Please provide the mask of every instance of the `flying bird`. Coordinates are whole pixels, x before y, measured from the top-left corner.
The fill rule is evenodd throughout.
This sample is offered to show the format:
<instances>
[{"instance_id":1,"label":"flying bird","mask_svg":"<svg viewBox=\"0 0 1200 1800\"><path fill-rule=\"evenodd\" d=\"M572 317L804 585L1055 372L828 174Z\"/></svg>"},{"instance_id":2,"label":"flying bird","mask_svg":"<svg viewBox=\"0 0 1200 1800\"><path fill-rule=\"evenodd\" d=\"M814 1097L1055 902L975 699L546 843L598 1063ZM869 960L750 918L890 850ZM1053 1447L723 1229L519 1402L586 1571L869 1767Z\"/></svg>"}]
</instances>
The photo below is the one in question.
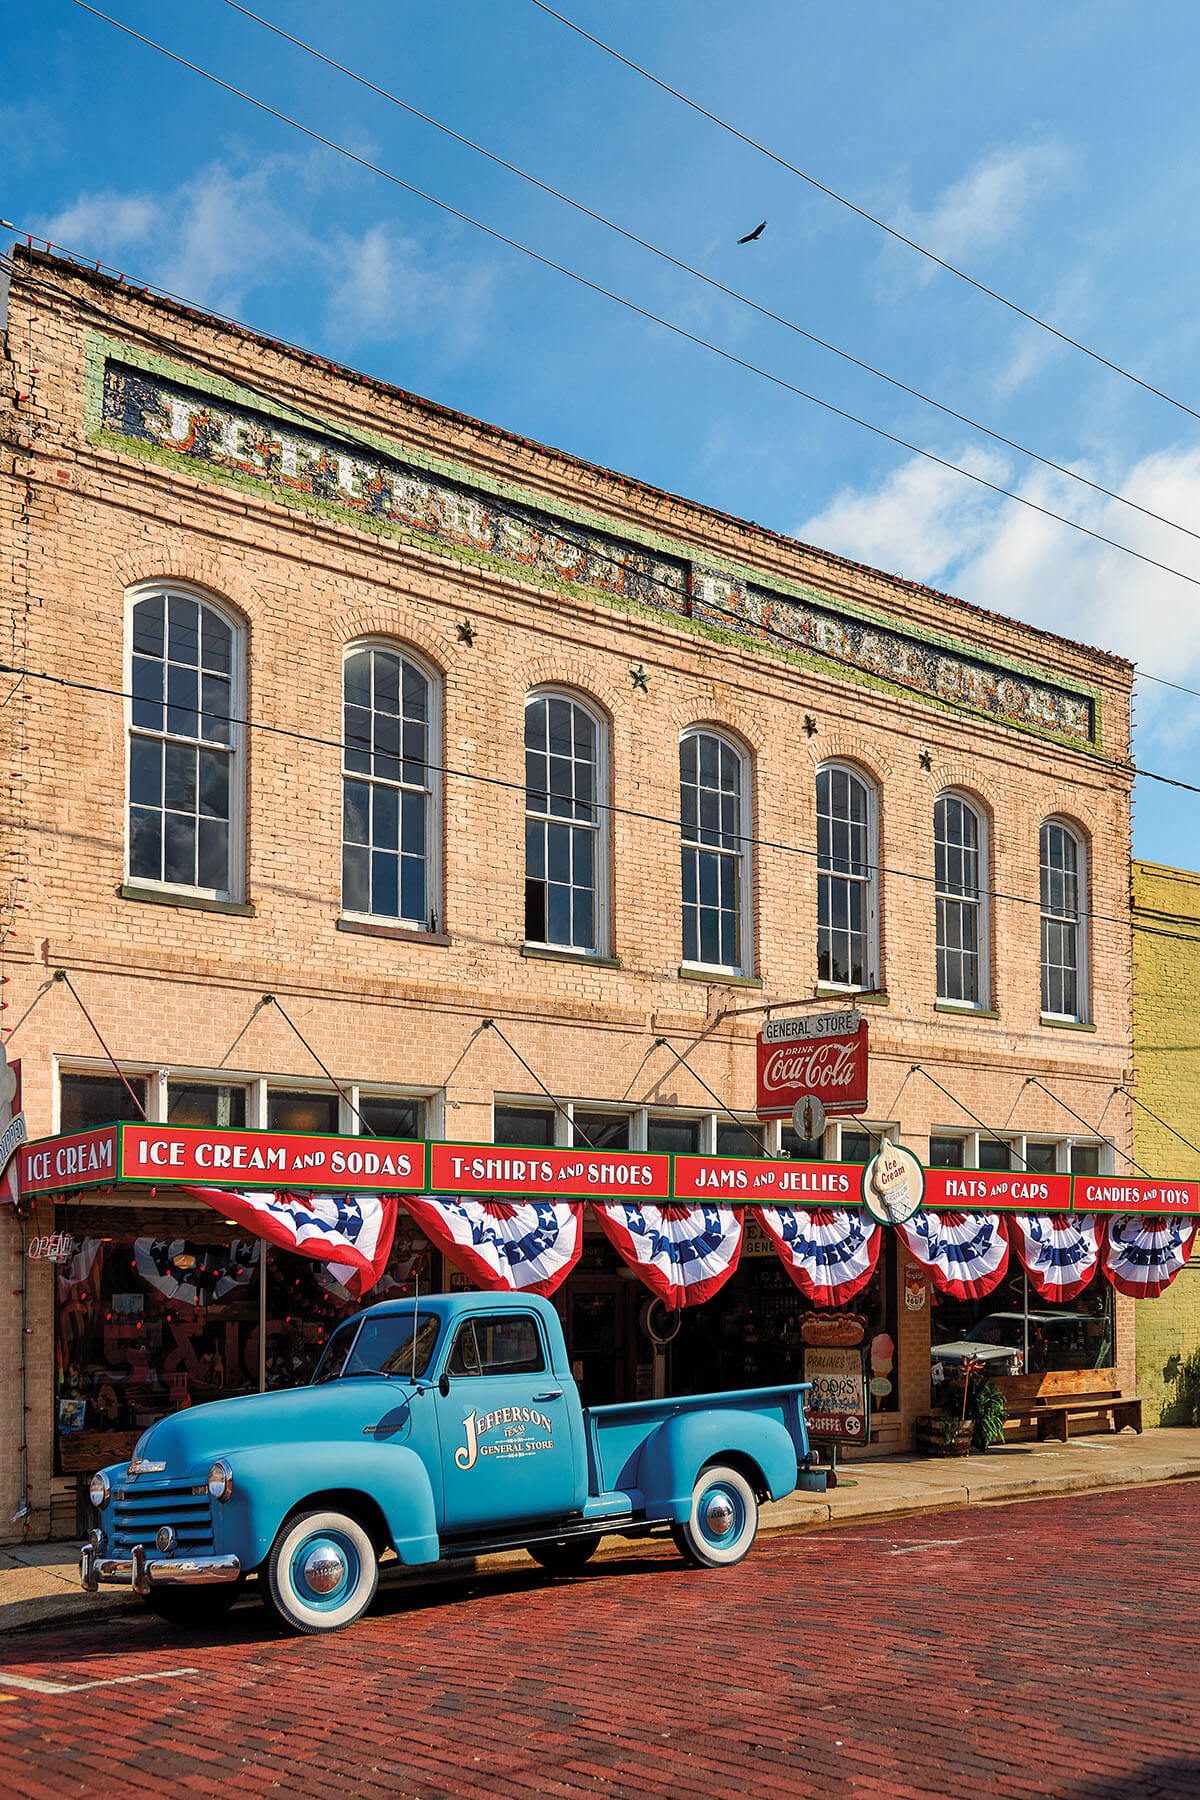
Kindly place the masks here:
<instances>
[{"instance_id":1,"label":"flying bird","mask_svg":"<svg viewBox=\"0 0 1200 1800\"><path fill-rule=\"evenodd\" d=\"M738 240L738 244L745 244L758 239L766 227L767 221L763 220L753 231Z\"/></svg>"}]
</instances>

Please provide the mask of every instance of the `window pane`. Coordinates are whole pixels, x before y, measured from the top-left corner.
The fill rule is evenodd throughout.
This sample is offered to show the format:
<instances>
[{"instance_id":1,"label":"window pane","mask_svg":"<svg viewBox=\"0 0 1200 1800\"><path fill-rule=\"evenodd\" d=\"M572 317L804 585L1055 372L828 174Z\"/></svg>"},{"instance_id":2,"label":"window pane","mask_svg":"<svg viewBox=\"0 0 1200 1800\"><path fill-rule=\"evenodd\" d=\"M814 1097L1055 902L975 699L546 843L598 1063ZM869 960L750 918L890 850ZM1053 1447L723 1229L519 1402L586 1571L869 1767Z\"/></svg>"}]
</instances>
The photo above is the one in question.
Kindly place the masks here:
<instances>
[{"instance_id":1,"label":"window pane","mask_svg":"<svg viewBox=\"0 0 1200 1800\"><path fill-rule=\"evenodd\" d=\"M178 596L169 596L167 609L168 629L168 659L172 662L196 666L199 660L199 608L197 602Z\"/></svg>"},{"instance_id":2,"label":"window pane","mask_svg":"<svg viewBox=\"0 0 1200 1800\"><path fill-rule=\"evenodd\" d=\"M205 607L202 612L202 666L208 671L229 676L232 669L232 630L211 608Z\"/></svg>"},{"instance_id":3,"label":"window pane","mask_svg":"<svg viewBox=\"0 0 1200 1800\"><path fill-rule=\"evenodd\" d=\"M336 1093L310 1092L273 1088L268 1090L268 1127L273 1130L302 1133L336 1133L338 1129L338 1098Z\"/></svg>"},{"instance_id":4,"label":"window pane","mask_svg":"<svg viewBox=\"0 0 1200 1800\"><path fill-rule=\"evenodd\" d=\"M199 789L198 800L200 813L216 819L229 821L229 781L230 759L227 753L204 751L199 753ZM168 745L168 755L174 747Z\"/></svg>"},{"instance_id":5,"label":"window pane","mask_svg":"<svg viewBox=\"0 0 1200 1800\"><path fill-rule=\"evenodd\" d=\"M343 848L343 885L342 904L347 912L370 913L370 853L366 847L347 844Z\"/></svg>"},{"instance_id":6,"label":"window pane","mask_svg":"<svg viewBox=\"0 0 1200 1800\"><path fill-rule=\"evenodd\" d=\"M494 1109L494 1143L501 1144L548 1146L554 1144L556 1113L554 1107L532 1108L498 1105Z\"/></svg>"},{"instance_id":7,"label":"window pane","mask_svg":"<svg viewBox=\"0 0 1200 1800\"><path fill-rule=\"evenodd\" d=\"M113 1121L142 1119L146 1099L146 1079L132 1074L126 1078L140 1106L135 1102L123 1081L114 1073L110 1075L62 1074L60 1078L60 1130L63 1134L91 1129Z\"/></svg>"},{"instance_id":8,"label":"window pane","mask_svg":"<svg viewBox=\"0 0 1200 1800\"><path fill-rule=\"evenodd\" d=\"M627 1150L630 1146L630 1120L627 1115L607 1112L592 1112L576 1107L573 1113L573 1142L577 1145L589 1145L595 1149Z\"/></svg>"},{"instance_id":9,"label":"window pane","mask_svg":"<svg viewBox=\"0 0 1200 1800\"><path fill-rule=\"evenodd\" d=\"M130 872L133 876L158 881L162 879L162 811L132 807L130 814Z\"/></svg>"},{"instance_id":10,"label":"window pane","mask_svg":"<svg viewBox=\"0 0 1200 1800\"><path fill-rule=\"evenodd\" d=\"M162 779L163 747L160 740L132 737L130 752L130 799L133 804L160 807L162 802Z\"/></svg>"},{"instance_id":11,"label":"window pane","mask_svg":"<svg viewBox=\"0 0 1200 1800\"><path fill-rule=\"evenodd\" d=\"M539 1333L533 1318L504 1314L494 1318L476 1318L474 1324L482 1375L496 1377L537 1373L544 1369L545 1361Z\"/></svg>"},{"instance_id":12,"label":"window pane","mask_svg":"<svg viewBox=\"0 0 1200 1800\"><path fill-rule=\"evenodd\" d=\"M763 1129L761 1125L718 1119L716 1129L716 1154L721 1156L742 1157L755 1157L763 1155Z\"/></svg>"},{"instance_id":13,"label":"window pane","mask_svg":"<svg viewBox=\"0 0 1200 1800\"><path fill-rule=\"evenodd\" d=\"M191 815L169 812L164 815L163 880L172 884L193 886L197 885L196 870L196 819Z\"/></svg>"},{"instance_id":14,"label":"window pane","mask_svg":"<svg viewBox=\"0 0 1200 1800\"><path fill-rule=\"evenodd\" d=\"M230 1128L245 1128L246 1098L245 1088L205 1083L172 1082L168 1082L167 1116L171 1122L184 1125Z\"/></svg>"},{"instance_id":15,"label":"window pane","mask_svg":"<svg viewBox=\"0 0 1200 1800\"><path fill-rule=\"evenodd\" d=\"M369 1128L375 1135L405 1138L420 1138L423 1134L425 1101L395 1096L360 1095L358 1105L361 1121L360 1131Z\"/></svg>"},{"instance_id":16,"label":"window pane","mask_svg":"<svg viewBox=\"0 0 1200 1800\"><path fill-rule=\"evenodd\" d=\"M1100 1145L1073 1144L1070 1149L1070 1161L1071 1173L1079 1175L1097 1175L1099 1171L1099 1161Z\"/></svg>"},{"instance_id":17,"label":"window pane","mask_svg":"<svg viewBox=\"0 0 1200 1800\"><path fill-rule=\"evenodd\" d=\"M201 817L198 822L197 835L197 886L224 891L229 887L229 827L223 820Z\"/></svg>"},{"instance_id":18,"label":"window pane","mask_svg":"<svg viewBox=\"0 0 1200 1800\"><path fill-rule=\"evenodd\" d=\"M668 1115L650 1115L647 1125L647 1150L660 1153L698 1154L700 1146L701 1121L697 1119L679 1118Z\"/></svg>"},{"instance_id":19,"label":"window pane","mask_svg":"<svg viewBox=\"0 0 1200 1800\"><path fill-rule=\"evenodd\" d=\"M1057 1145L1053 1143L1025 1141L1025 1165L1031 1172L1044 1173L1054 1172L1057 1167Z\"/></svg>"},{"instance_id":20,"label":"window pane","mask_svg":"<svg viewBox=\"0 0 1200 1800\"><path fill-rule=\"evenodd\" d=\"M981 1170L1002 1171L1011 1169L1013 1165L1012 1147L1006 1142L1000 1142L980 1135L978 1149L978 1165Z\"/></svg>"},{"instance_id":21,"label":"window pane","mask_svg":"<svg viewBox=\"0 0 1200 1800\"><path fill-rule=\"evenodd\" d=\"M965 1168L965 1140L959 1137L931 1136L930 1141L929 1164L930 1168Z\"/></svg>"},{"instance_id":22,"label":"window pane","mask_svg":"<svg viewBox=\"0 0 1200 1800\"><path fill-rule=\"evenodd\" d=\"M162 659L164 639L164 596L157 595L137 603L133 610L133 650L158 659Z\"/></svg>"},{"instance_id":23,"label":"window pane","mask_svg":"<svg viewBox=\"0 0 1200 1800\"><path fill-rule=\"evenodd\" d=\"M781 1150L783 1155L793 1160L824 1160L825 1149L823 1136L812 1139L801 1139L791 1127L785 1124L781 1131Z\"/></svg>"},{"instance_id":24,"label":"window pane","mask_svg":"<svg viewBox=\"0 0 1200 1800\"><path fill-rule=\"evenodd\" d=\"M876 1152L879 1145L875 1144L868 1133L842 1130L840 1142L840 1160L847 1162L867 1163Z\"/></svg>"}]
</instances>

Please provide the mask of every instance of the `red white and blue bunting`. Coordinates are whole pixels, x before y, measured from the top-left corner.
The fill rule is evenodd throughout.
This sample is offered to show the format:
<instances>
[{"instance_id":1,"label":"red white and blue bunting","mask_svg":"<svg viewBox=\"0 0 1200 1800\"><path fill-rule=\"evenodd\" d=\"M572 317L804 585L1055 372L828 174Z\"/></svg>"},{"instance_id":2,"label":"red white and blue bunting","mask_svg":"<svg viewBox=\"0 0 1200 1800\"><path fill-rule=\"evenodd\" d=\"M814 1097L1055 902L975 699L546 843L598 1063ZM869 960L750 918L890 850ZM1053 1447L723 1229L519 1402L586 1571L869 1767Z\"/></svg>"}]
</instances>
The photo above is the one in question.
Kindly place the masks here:
<instances>
[{"instance_id":1,"label":"red white and blue bunting","mask_svg":"<svg viewBox=\"0 0 1200 1800\"><path fill-rule=\"evenodd\" d=\"M1092 1281L1099 1263L1102 1232L1101 1221L1093 1214L1033 1214L1013 1213L1007 1219L1010 1241L1036 1293L1047 1300L1064 1302L1076 1298Z\"/></svg>"},{"instance_id":2,"label":"red white and blue bunting","mask_svg":"<svg viewBox=\"0 0 1200 1800\"><path fill-rule=\"evenodd\" d=\"M1107 1220L1102 1256L1104 1270L1109 1280L1121 1293L1140 1299L1157 1298L1187 1263L1196 1234L1198 1221L1194 1218L1152 1216L1126 1214L1112 1216Z\"/></svg>"},{"instance_id":3,"label":"red white and blue bunting","mask_svg":"<svg viewBox=\"0 0 1200 1800\"><path fill-rule=\"evenodd\" d=\"M672 1310L697 1305L711 1298L735 1271L740 1253L743 1228L743 1210L724 1206L694 1204L662 1205L594 1202L594 1208L602 1228L626 1263L635 1270L646 1286Z\"/></svg>"},{"instance_id":4,"label":"red white and blue bunting","mask_svg":"<svg viewBox=\"0 0 1200 1800\"><path fill-rule=\"evenodd\" d=\"M866 1211L828 1208L807 1209L759 1207L757 1215L795 1285L817 1306L838 1306L848 1301L868 1283L875 1271L882 1241L881 1229Z\"/></svg>"},{"instance_id":5,"label":"red white and blue bunting","mask_svg":"<svg viewBox=\"0 0 1200 1800\"><path fill-rule=\"evenodd\" d=\"M583 1248L582 1202L548 1201L517 1202L441 1196L436 1198L404 1196L404 1203L430 1239L462 1272L483 1289L516 1291L549 1296L577 1264Z\"/></svg>"},{"instance_id":6,"label":"red white and blue bunting","mask_svg":"<svg viewBox=\"0 0 1200 1800\"><path fill-rule=\"evenodd\" d=\"M971 1213L925 1210L895 1228L912 1256L925 1268L935 1289L960 1299L982 1298L992 1291L1004 1277L1009 1259L1009 1241L998 1212Z\"/></svg>"},{"instance_id":7,"label":"red white and blue bunting","mask_svg":"<svg viewBox=\"0 0 1200 1800\"><path fill-rule=\"evenodd\" d=\"M394 1195L238 1191L191 1186L181 1190L186 1197L199 1200L264 1240L300 1255L331 1264L334 1277L358 1299L374 1288L387 1263L395 1226L397 1203Z\"/></svg>"}]
</instances>

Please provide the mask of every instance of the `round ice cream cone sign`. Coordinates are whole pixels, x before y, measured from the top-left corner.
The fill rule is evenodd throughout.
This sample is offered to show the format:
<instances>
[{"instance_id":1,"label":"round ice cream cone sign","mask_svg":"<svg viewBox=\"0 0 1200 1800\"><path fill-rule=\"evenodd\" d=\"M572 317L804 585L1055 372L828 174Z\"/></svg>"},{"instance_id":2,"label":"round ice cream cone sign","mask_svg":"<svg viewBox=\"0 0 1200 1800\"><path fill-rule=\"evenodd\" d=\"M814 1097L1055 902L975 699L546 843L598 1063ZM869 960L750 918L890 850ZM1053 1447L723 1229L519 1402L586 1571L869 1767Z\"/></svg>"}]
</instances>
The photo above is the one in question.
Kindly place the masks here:
<instances>
[{"instance_id":1,"label":"round ice cream cone sign","mask_svg":"<svg viewBox=\"0 0 1200 1800\"><path fill-rule=\"evenodd\" d=\"M823 1135L826 1122L826 1113L822 1101L815 1095L809 1094L801 1097L796 1103L792 1112L792 1126L797 1136L804 1140L813 1140Z\"/></svg>"},{"instance_id":2,"label":"round ice cream cone sign","mask_svg":"<svg viewBox=\"0 0 1200 1800\"><path fill-rule=\"evenodd\" d=\"M881 1224L901 1224L912 1218L922 1204L924 1193L924 1172L914 1156L908 1150L886 1142L878 1154L864 1167L862 1179L862 1198L869 1212Z\"/></svg>"}]
</instances>

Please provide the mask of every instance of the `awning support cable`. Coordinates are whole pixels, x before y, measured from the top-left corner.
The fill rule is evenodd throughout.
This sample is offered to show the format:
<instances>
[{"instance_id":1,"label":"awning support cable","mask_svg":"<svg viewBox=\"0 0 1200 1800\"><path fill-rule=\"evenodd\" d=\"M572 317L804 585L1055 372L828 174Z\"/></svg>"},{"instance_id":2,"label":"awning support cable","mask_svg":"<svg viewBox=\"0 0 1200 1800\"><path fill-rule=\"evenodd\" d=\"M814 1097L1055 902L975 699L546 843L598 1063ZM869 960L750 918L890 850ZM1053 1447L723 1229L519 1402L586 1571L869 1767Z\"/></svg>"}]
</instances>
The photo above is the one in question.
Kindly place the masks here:
<instances>
[{"instance_id":1,"label":"awning support cable","mask_svg":"<svg viewBox=\"0 0 1200 1800\"><path fill-rule=\"evenodd\" d=\"M1200 1155L1200 1146L1185 1137L1144 1103L1130 1090L1123 1086L1114 1086L1112 1094L1120 1093L1126 1095L1134 1105L1139 1107L1184 1145Z\"/></svg>"},{"instance_id":2,"label":"awning support cable","mask_svg":"<svg viewBox=\"0 0 1200 1800\"><path fill-rule=\"evenodd\" d=\"M910 1072L920 1073L966 1114L989 1138L1001 1144L1012 1153L1013 1149L1010 1140L1001 1137L970 1111L963 1102L920 1065L914 1064L910 1066ZM1023 1157L1019 1159L1023 1168L1028 1169L1027 1161Z\"/></svg>"},{"instance_id":3,"label":"awning support cable","mask_svg":"<svg viewBox=\"0 0 1200 1800\"><path fill-rule=\"evenodd\" d=\"M539 1087L557 1110L589 1149L595 1150L597 1148L576 1123L563 1105L553 1094L492 1018L485 1018L482 1022L482 1027L493 1030Z\"/></svg>"},{"instance_id":4,"label":"awning support cable","mask_svg":"<svg viewBox=\"0 0 1200 1800\"><path fill-rule=\"evenodd\" d=\"M72 983L65 969L57 969L53 977L53 981L64 983L78 1004L102 1049L143 1118L148 1120L146 1109L102 1036L91 1015Z\"/></svg>"},{"instance_id":5,"label":"awning support cable","mask_svg":"<svg viewBox=\"0 0 1200 1800\"><path fill-rule=\"evenodd\" d=\"M265 1006L273 1005L314 1060L357 1119L362 1130L372 1136L378 1135L366 1122L346 1089L336 1079L291 1018L277 998L271 994L264 994L261 1002Z\"/></svg>"},{"instance_id":6,"label":"awning support cable","mask_svg":"<svg viewBox=\"0 0 1200 1800\"><path fill-rule=\"evenodd\" d=\"M1115 1154L1122 1156L1133 1170L1150 1180L1156 1179L1126 1152L1118 1149L1114 1139L1106 1135L1076 1112L1056 1095L1037 1078L1030 1076L1026 1078L1025 1085L1035 1085L1080 1124L1091 1134L1098 1136L1112 1147Z\"/></svg>"}]
</instances>

